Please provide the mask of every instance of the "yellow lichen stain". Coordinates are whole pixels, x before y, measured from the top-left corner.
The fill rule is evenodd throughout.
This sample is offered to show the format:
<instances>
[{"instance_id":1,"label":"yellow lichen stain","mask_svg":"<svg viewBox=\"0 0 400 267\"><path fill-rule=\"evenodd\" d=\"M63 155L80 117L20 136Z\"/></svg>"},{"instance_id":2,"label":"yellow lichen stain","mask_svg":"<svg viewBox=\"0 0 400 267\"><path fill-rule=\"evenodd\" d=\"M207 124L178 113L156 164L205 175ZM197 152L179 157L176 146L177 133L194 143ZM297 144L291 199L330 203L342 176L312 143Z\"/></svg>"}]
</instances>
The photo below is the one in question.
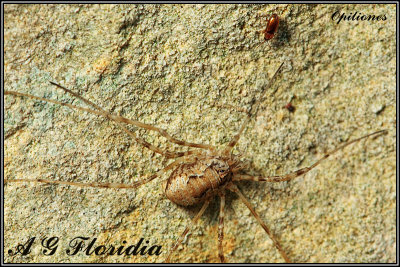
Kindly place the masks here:
<instances>
[{"instance_id":1,"label":"yellow lichen stain","mask_svg":"<svg viewBox=\"0 0 400 267\"><path fill-rule=\"evenodd\" d=\"M110 70L110 67L108 67L112 64L113 58L113 56L108 54L104 55L103 55L94 62L93 62L91 70L99 74L103 74L108 70Z\"/></svg>"}]
</instances>

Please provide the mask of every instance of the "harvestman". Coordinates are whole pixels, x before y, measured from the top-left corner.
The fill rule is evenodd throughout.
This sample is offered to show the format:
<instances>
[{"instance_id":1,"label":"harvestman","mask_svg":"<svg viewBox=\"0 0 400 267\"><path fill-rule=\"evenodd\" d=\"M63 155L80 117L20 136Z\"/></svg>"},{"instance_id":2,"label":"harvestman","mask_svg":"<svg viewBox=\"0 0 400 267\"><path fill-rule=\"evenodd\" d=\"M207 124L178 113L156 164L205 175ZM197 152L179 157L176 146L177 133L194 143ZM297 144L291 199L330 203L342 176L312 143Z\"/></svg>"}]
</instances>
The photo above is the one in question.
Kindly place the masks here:
<instances>
[{"instance_id":1,"label":"harvestman","mask_svg":"<svg viewBox=\"0 0 400 267\"><path fill-rule=\"evenodd\" d=\"M111 114L92 102L64 87L53 82L50 83L83 101L94 109L85 108L53 100L13 91L5 91L5 95L23 96L60 105L105 117L114 122L125 132L140 144L154 152L160 154L169 159L175 159L175 161L169 164L161 170L146 178L131 184L109 183L82 183L41 179L34 180L24 179L6 179L5 182L36 182L40 183L69 185L81 187L120 188L133 189L151 181L165 172L173 169L166 183L165 194L174 203L184 206L191 206L203 202L201 209L194 217L175 243L165 261L169 262L172 254L182 242L184 238L191 228L203 214L213 197L217 195L221 198L218 231L218 255L221 262L225 262L223 251L224 225L225 190L229 190L237 194L240 199L247 207L268 235L285 261L291 261L274 235L256 212L249 202L236 185L235 181L249 180L254 181L277 182L289 181L310 171L331 155L349 145L371 136L385 134L387 130L381 130L347 142L327 153L312 165L289 173L285 175L264 177L247 175L242 172L247 166L245 162L240 160L239 156L231 153L250 120L252 116L256 114L262 99L263 91L271 85L282 66L283 62L276 71L266 87L262 91L261 96L258 100L254 98L246 118L237 133L222 151L217 151L213 145L192 143L176 139L170 135L163 129L119 116ZM161 149L147 142L125 127L123 123L134 125L138 127L157 132L171 142L183 146L203 149L201 150L190 150L182 152L175 152Z\"/></svg>"}]
</instances>

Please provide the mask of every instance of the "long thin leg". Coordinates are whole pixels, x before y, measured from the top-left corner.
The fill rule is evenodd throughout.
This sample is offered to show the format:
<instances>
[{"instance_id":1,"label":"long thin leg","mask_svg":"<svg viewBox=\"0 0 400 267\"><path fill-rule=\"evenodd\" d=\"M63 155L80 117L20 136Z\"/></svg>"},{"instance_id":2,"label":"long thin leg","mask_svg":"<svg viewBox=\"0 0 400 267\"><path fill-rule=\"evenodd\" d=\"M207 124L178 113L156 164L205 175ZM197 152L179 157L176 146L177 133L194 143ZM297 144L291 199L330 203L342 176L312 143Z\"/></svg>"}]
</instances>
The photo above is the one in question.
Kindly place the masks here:
<instances>
[{"instance_id":1,"label":"long thin leg","mask_svg":"<svg viewBox=\"0 0 400 267\"><path fill-rule=\"evenodd\" d=\"M225 198L225 190L221 190L223 191L219 192L219 195L221 199L220 206L219 220L218 235L218 255L221 263L225 263L225 258L223 253L223 249L224 229L224 218Z\"/></svg>"},{"instance_id":2,"label":"long thin leg","mask_svg":"<svg viewBox=\"0 0 400 267\"><path fill-rule=\"evenodd\" d=\"M143 139L137 136L135 133L130 131L119 122L132 123L133 121L127 119L119 116L110 115L110 116L101 111L94 110L73 105L53 100L22 93L11 91L5 91L4 94L7 95L7 94L11 95L28 97L33 99L37 99L43 101L68 107L72 109L76 109L100 116L104 116L108 118L112 118L112 120L116 122L123 130L137 142L147 148L154 152L162 155L168 158L176 158L188 155L193 154L193 151L179 152L164 151L157 147L147 142Z\"/></svg>"},{"instance_id":3,"label":"long thin leg","mask_svg":"<svg viewBox=\"0 0 400 267\"><path fill-rule=\"evenodd\" d=\"M270 87L274 81L276 76L279 72L283 64L283 61L276 71L273 76L270 80L267 86L265 86L263 91L260 96L257 100L254 98L250 110L247 114L247 116L244 122L241 126L238 133L232 139L224 150L224 154L229 154L233 148L237 143L240 137L250 120L252 116L252 115L256 115L260 104L262 99L263 99L263 94L265 89Z\"/></svg>"},{"instance_id":4,"label":"long thin leg","mask_svg":"<svg viewBox=\"0 0 400 267\"><path fill-rule=\"evenodd\" d=\"M259 181L274 182L281 182L290 180L300 176L308 172L317 166L331 155L342 149L343 149L351 144L352 144L361 140L376 135L386 134L388 130L381 130L347 142L344 144L329 152L324 155L320 159L310 166L308 167L302 168L293 172L286 174L287 175L275 176L264 177L245 175L235 175L232 179L236 181L245 180Z\"/></svg>"},{"instance_id":5,"label":"long thin leg","mask_svg":"<svg viewBox=\"0 0 400 267\"><path fill-rule=\"evenodd\" d=\"M209 200L206 200L200 210L194 218L193 218L191 222L182 233L181 235L175 243L174 245L170 251L165 261L167 263L171 262L170 261L170 258L172 254L182 242L184 238L191 228L203 214L209 204Z\"/></svg>"},{"instance_id":6,"label":"long thin leg","mask_svg":"<svg viewBox=\"0 0 400 267\"><path fill-rule=\"evenodd\" d=\"M70 185L80 187L108 188L128 189L132 188L136 188L142 185L151 181L165 172L173 168L186 159L184 158L179 158L172 163L166 166L166 167L152 175L147 178L138 181L131 184L113 183L99 183L95 182L91 183L84 183L74 182L62 181L42 179L33 180L27 179L4 179L4 183L19 182L31 182L40 183L53 184Z\"/></svg>"},{"instance_id":7,"label":"long thin leg","mask_svg":"<svg viewBox=\"0 0 400 267\"><path fill-rule=\"evenodd\" d=\"M162 129L157 128L153 126L145 124L135 121L119 116L113 115L101 109L99 110L94 110L73 105L53 100L22 93L11 91L5 91L4 94L27 97L56 104L83 111L100 116L104 116L109 119L117 123L119 127L123 130L137 142L147 148L154 152L162 155L168 158L175 158L193 154L193 151L179 152L172 152L167 150L165 151L147 142L143 139L137 136L134 132L130 131L125 127L120 122L136 125L135 126L144 128L145 125L151 127L155 128L150 130L158 129L158 131L170 141L185 142L173 138ZM186 143L194 147L205 148L200 145L191 143ZM90 102L87 103L87 104L91 103L97 108L98 106ZM170 136L173 140L168 139ZM182 143L178 144L186 145ZM83 100L86 102L87 100Z\"/></svg>"},{"instance_id":8,"label":"long thin leg","mask_svg":"<svg viewBox=\"0 0 400 267\"><path fill-rule=\"evenodd\" d=\"M168 140L179 145L205 149L214 150L214 147L210 145L199 144L195 143L186 142L175 138L170 135L163 129L156 127L152 125L146 124L136 121L131 120L118 116L119 117L123 119L125 119L124 122L132 124L138 127L140 127L151 131L155 131L162 135L163 136ZM103 112L105 116L113 120L113 115L103 109L99 106L88 100L76 93L67 88L56 83L50 81L50 83L63 90L68 93L69 93L85 102L86 104L90 105Z\"/></svg>"},{"instance_id":9,"label":"long thin leg","mask_svg":"<svg viewBox=\"0 0 400 267\"><path fill-rule=\"evenodd\" d=\"M275 237L273 234L255 211L251 205L248 201L235 184L231 183L228 186L227 185L228 189L237 194L242 201L248 208L259 223L271 239L281 255L284 258L285 262L289 263L291 262L290 260L282 248L282 247L279 242Z\"/></svg>"}]
</instances>

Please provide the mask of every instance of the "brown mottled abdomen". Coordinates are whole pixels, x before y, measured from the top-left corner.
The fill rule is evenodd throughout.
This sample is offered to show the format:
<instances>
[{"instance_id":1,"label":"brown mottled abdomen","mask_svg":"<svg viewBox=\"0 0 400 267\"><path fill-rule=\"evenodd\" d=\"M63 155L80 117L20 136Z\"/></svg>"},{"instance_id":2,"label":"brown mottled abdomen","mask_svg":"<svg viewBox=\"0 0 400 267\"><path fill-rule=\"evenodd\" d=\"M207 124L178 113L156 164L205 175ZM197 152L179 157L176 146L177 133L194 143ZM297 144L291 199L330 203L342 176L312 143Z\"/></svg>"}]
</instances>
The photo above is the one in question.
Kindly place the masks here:
<instances>
[{"instance_id":1,"label":"brown mottled abdomen","mask_svg":"<svg viewBox=\"0 0 400 267\"><path fill-rule=\"evenodd\" d=\"M173 202L179 205L188 206L203 202L207 198L217 193L219 189L229 181L232 179L232 173L228 164L227 161L222 158L214 157L208 157L197 161L193 163L179 165L171 174L166 184L165 193L168 198Z\"/></svg>"}]
</instances>

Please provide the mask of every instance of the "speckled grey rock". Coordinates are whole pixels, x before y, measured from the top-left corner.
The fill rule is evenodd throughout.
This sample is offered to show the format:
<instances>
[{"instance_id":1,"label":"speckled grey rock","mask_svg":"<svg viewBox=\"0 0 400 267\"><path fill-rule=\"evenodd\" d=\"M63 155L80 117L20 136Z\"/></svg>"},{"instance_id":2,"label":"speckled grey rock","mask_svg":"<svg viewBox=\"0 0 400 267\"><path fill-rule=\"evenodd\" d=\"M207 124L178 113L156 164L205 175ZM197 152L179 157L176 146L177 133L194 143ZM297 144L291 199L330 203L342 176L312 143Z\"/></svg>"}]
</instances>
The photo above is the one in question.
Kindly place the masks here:
<instances>
[{"instance_id":1,"label":"speckled grey rock","mask_svg":"<svg viewBox=\"0 0 400 267\"><path fill-rule=\"evenodd\" d=\"M285 65L272 87L267 89L258 114L251 121L235 150L251 163L248 173L262 175L283 174L311 164L328 151L348 140L382 129L388 129L388 135L362 141L339 152L308 174L292 181L278 184L247 182L238 185L281 242L293 262L396 262L396 191L395 163L396 135L395 94L396 86L395 5L6 5L5 9L5 89L22 92L85 106L48 83L55 80L112 112L166 129L175 137L193 142L210 143L221 149L238 130L245 115L226 105L248 109L253 98L259 94L281 62ZM184 209L167 200L162 191L164 176L135 190L97 189L29 183L10 183L4 186L5 262L162 262L172 245L200 207ZM166 160L137 144L116 125L103 118L51 104L20 97L5 96L5 127L4 172L7 179L46 179L68 181L129 183L152 174L166 164ZM263 230L236 196L228 194L226 216L224 249L228 262L279 262L283 260ZM218 199L217 198L171 259L176 262L217 262ZM70 240L78 236L97 238L96 244L109 246L134 245L143 237L149 246L162 245L161 256L107 256L87 255L83 252L71 256L66 253ZM385 21L332 21L331 16L336 11L387 16ZM260 32L266 25L265 14L278 13L281 21L277 36L265 43ZM137 134L156 146L178 151L186 149L169 143L157 134L130 127ZM55 255L44 255L39 240L54 236L60 239ZM36 236L29 255L8 256L7 251ZM283 107L290 102L296 108L293 113Z\"/></svg>"}]
</instances>

